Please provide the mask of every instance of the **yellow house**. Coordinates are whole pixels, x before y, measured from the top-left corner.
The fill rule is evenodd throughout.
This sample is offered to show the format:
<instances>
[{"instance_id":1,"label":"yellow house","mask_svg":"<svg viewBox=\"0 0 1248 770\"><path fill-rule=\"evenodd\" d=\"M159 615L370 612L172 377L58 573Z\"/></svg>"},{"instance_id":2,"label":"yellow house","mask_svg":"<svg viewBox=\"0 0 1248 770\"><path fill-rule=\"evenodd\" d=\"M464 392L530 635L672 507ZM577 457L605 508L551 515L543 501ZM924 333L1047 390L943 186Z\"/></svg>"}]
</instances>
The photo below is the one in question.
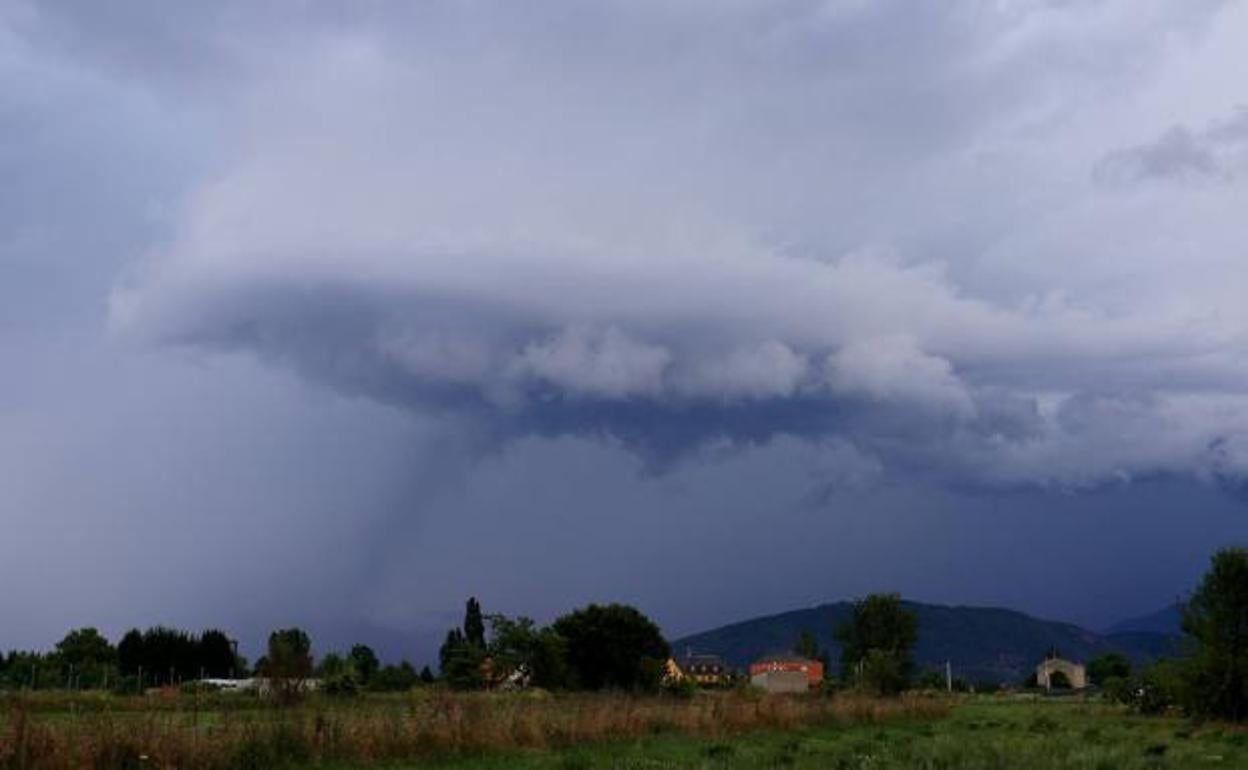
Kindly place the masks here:
<instances>
[{"instance_id":1,"label":"yellow house","mask_svg":"<svg viewBox=\"0 0 1248 770\"><path fill-rule=\"evenodd\" d=\"M671 683L680 682L685 679L685 675L677 662L674 658L669 657L666 662L664 668L664 673L663 678L664 682Z\"/></svg>"},{"instance_id":2,"label":"yellow house","mask_svg":"<svg viewBox=\"0 0 1248 770\"><path fill-rule=\"evenodd\" d=\"M669 658L665 665L665 680L671 682L691 680L700 686L714 687L730 684L733 678L733 670L720 656L703 654L689 654L680 659Z\"/></svg>"}]
</instances>

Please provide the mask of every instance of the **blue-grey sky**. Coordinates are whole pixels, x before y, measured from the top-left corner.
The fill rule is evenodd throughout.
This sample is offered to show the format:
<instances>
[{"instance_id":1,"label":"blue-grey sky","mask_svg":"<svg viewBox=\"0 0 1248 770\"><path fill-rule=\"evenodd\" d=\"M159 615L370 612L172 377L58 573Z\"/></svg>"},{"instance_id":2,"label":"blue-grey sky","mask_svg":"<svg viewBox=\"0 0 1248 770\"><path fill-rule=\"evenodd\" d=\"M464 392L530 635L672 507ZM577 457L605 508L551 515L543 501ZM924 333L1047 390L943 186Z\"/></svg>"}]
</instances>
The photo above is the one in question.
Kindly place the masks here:
<instances>
[{"instance_id":1,"label":"blue-grey sky","mask_svg":"<svg viewBox=\"0 0 1248 770\"><path fill-rule=\"evenodd\" d=\"M885 589L940 603L1000 604L1096 626L1162 606L1191 585L1214 548L1248 539L1248 202L1248 6L1214 1L863 2L859 0L681 0L190 3L0 0L0 586L0 647L49 645L69 626L222 625L253 650L270 627L309 626L321 649L359 639L424 660L471 593L491 609L541 618L593 599L635 602L675 635L735 619Z\"/></svg>"}]
</instances>

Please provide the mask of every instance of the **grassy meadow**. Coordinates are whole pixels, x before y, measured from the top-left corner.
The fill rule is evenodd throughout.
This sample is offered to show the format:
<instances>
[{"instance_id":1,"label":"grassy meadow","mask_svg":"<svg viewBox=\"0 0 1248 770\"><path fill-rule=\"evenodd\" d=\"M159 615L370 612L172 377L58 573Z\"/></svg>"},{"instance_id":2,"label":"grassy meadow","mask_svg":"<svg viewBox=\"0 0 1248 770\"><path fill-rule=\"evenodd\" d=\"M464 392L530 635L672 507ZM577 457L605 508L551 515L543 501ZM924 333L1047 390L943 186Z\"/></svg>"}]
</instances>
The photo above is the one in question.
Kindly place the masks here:
<instances>
[{"instance_id":1,"label":"grassy meadow","mask_svg":"<svg viewBox=\"0 0 1248 770\"><path fill-rule=\"evenodd\" d=\"M1214 723L1199 725L1178 718L1137 716L1097 701L998 696L963 697L915 696L886 700L850 695L831 697L774 697L738 693L706 694L686 700L615 695L453 694L432 690L397 696L368 696L346 700L315 697L291 708L277 708L251 697L170 695L124 698L102 695L6 696L0 712L0 769L57 770L72 768L248 768L311 767L353 770L366 767L483 769L664 768L1085 768L1092 769L1248 767L1248 731Z\"/></svg>"},{"instance_id":2,"label":"grassy meadow","mask_svg":"<svg viewBox=\"0 0 1248 770\"><path fill-rule=\"evenodd\" d=\"M911 770L1032 770L1159 770L1163 768L1248 768L1248 731L1221 725L1198 726L1177 718L1138 717L1104 705L1049 701L1011 701L996 697L962 701L944 718L899 719L873 724L822 725L784 731L766 730L718 739L667 734L634 741L583 747L554 752L522 752L463 758L425 764L393 765L397 768L429 767L450 770L578 770L626 768L732 770L752 768ZM354 770L360 766L340 765L341 770Z\"/></svg>"},{"instance_id":3,"label":"grassy meadow","mask_svg":"<svg viewBox=\"0 0 1248 770\"><path fill-rule=\"evenodd\" d=\"M584 693L552 695L538 691L508 694L456 693L430 688L400 695L369 695L353 698L311 697L296 705L282 708L265 699L241 695L115 697L102 693L77 695L46 693L6 696L0 711L0 768L35 770L118 767L202 769L347 766L494 755L504 752L552 752L594 745L612 745L664 735L719 738L762 730L793 730L813 726L879 724L908 719L936 719L948 713L948 704L933 698L878 699L866 697L779 697L740 693L701 694L689 699Z\"/></svg>"}]
</instances>

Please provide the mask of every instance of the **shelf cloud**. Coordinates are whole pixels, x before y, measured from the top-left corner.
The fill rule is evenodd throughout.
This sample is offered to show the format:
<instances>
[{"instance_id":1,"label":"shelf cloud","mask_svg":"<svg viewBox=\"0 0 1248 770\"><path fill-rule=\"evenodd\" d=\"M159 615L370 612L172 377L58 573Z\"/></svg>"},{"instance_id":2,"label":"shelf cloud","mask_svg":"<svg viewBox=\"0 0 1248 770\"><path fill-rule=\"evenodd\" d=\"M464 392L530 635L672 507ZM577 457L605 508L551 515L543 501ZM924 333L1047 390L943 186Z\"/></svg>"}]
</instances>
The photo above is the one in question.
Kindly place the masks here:
<instances>
[{"instance_id":1,"label":"shelf cloud","mask_svg":"<svg viewBox=\"0 0 1248 770\"><path fill-rule=\"evenodd\" d=\"M558 2L487 13L436 3L391 27L365 19L347 32L321 30L246 67L247 85L224 90L239 141L213 176L190 194L169 240L112 295L113 328L163 342L253 352L335 388L419 411L451 411L474 420L500 441L530 433L613 434L654 458L672 458L713 440L764 442L780 434L841 437L871 455L919 454L938 472L976 483L1088 484L1134 474L1211 472L1210 446L1230 447L1245 428L1244 312L1220 270L1236 260L1244 189L1228 171L1242 148L1242 116L1229 105L1198 134L1181 127L1122 150L1116 126L1136 109L1110 92L1151 86L1179 31L1199 42L1218 4L1152 5L1137 18L1134 4L1004 4L981 14L959 4L912 13L899 6L808 2L781 4L603 4L575 9ZM1097 183L1222 176L1218 190L1171 188L1106 196ZM1183 425L1148 452L1113 437L1170 421Z\"/></svg>"}]
</instances>

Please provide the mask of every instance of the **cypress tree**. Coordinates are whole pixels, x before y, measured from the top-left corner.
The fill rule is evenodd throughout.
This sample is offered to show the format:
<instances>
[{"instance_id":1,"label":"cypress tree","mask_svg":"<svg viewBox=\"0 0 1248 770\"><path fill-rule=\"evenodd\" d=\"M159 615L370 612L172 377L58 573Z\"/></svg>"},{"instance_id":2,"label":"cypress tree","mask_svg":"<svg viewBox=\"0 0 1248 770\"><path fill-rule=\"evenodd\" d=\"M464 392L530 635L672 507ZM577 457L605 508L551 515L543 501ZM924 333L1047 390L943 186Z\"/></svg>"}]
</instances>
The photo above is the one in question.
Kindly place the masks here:
<instances>
[{"instance_id":1,"label":"cypress tree","mask_svg":"<svg viewBox=\"0 0 1248 770\"><path fill-rule=\"evenodd\" d=\"M485 649L485 625L480 606L475 597L470 597L467 602L463 631L466 642L481 649Z\"/></svg>"}]
</instances>

